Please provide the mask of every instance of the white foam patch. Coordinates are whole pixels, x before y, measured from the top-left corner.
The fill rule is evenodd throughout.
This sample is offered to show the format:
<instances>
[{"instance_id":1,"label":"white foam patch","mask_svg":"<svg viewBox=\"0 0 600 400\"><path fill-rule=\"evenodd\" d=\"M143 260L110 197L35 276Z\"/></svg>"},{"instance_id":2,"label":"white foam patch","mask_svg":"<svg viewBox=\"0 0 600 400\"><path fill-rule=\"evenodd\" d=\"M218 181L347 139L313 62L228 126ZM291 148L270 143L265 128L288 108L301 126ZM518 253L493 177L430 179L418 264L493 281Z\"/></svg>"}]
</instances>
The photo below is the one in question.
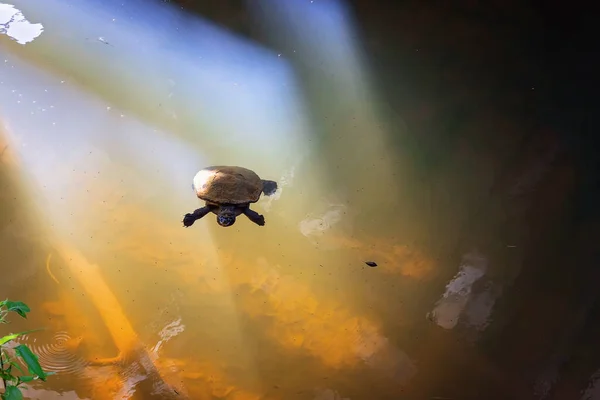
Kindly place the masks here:
<instances>
[{"instance_id":1,"label":"white foam patch","mask_svg":"<svg viewBox=\"0 0 600 400\"><path fill-rule=\"evenodd\" d=\"M20 44L24 45L31 42L42 34L44 28L42 24L38 23L32 23L27 20L21 11L11 4L0 3L0 33L6 35Z\"/></svg>"},{"instance_id":2,"label":"white foam patch","mask_svg":"<svg viewBox=\"0 0 600 400\"><path fill-rule=\"evenodd\" d=\"M453 329L457 324L460 316L467 305L471 296L472 288L473 284L484 276L487 269L487 259L480 254L473 252L464 255L458 272L455 276L446 286L446 290L441 299L437 302L435 307L430 316L431 319L444 329Z\"/></svg>"},{"instance_id":3,"label":"white foam patch","mask_svg":"<svg viewBox=\"0 0 600 400\"><path fill-rule=\"evenodd\" d=\"M163 344L164 344L174 337L178 335L184 331L185 325L181 324L181 317L177 320L172 322L167 325L159 332L160 340L156 344L152 350L153 356L158 357L159 351Z\"/></svg>"},{"instance_id":4,"label":"white foam patch","mask_svg":"<svg viewBox=\"0 0 600 400\"><path fill-rule=\"evenodd\" d=\"M299 227L302 234L307 237L314 236L319 236L341 221L347 206L340 204L331 204L329 209L319 216L310 216L299 223Z\"/></svg>"}]
</instances>

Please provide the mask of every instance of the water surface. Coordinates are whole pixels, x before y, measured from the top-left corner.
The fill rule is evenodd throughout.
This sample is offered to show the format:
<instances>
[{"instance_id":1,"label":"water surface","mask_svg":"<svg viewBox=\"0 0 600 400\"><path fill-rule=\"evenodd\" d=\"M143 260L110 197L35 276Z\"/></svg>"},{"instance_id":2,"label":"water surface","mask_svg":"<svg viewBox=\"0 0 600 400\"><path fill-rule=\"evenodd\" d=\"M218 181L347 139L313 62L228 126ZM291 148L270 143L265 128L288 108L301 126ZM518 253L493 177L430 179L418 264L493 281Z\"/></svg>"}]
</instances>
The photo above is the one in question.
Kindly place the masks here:
<instances>
[{"instance_id":1,"label":"water surface","mask_svg":"<svg viewBox=\"0 0 600 400\"><path fill-rule=\"evenodd\" d=\"M189 398L194 399L398 399L408 385L425 386L443 375L443 358L486 366L474 374L489 377L496 373L483 357L472 353L467 343L446 351L460 319L475 332L484 331L501 288L488 274L486 256L475 249L442 262L439 254L451 254L472 204L452 202L444 193L455 191L477 198L474 182L460 178L471 161L459 160L455 169L444 171L434 184L417 179L409 162L390 139L390 122L382 118L358 44L352 42L352 26L343 6L334 2L309 11L296 7L314 18L314 35L288 44L288 54L278 53L168 5L136 9L136 5L99 7L83 2L75 7L51 0L41 5L14 4L31 20L44 25L43 33L25 46L0 35L0 95L2 187L2 295L27 302L33 310L28 321L12 321L16 327L46 327L45 331L22 338L39 354L43 366L58 373L44 384L36 383L27 392L30 398L113 399ZM201 205L190 188L193 176L202 166L241 165L279 183L279 192L252 205L268 222L260 228L241 216L233 228L219 228L212 213L185 230L180 218ZM308 75L297 62L304 57L316 57L323 69ZM275 31L277 25L277 7L268 15L254 15ZM411 135L401 123L393 131ZM491 168L478 170L479 177L491 174Z\"/></svg>"}]
</instances>

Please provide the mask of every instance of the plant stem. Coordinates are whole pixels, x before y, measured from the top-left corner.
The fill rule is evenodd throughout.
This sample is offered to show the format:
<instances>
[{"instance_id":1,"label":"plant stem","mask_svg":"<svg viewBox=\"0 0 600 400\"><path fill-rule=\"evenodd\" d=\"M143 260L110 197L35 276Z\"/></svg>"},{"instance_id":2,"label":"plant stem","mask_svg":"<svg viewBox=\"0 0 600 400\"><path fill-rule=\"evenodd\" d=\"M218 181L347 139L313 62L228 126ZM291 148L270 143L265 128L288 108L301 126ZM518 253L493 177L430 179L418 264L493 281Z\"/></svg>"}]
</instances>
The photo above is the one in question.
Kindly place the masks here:
<instances>
[{"instance_id":1,"label":"plant stem","mask_svg":"<svg viewBox=\"0 0 600 400\"><path fill-rule=\"evenodd\" d=\"M3 360L4 352L0 346L0 371L4 372L4 364ZM7 385L6 387L6 382L3 375L1 378L2 380L4 391L6 391Z\"/></svg>"}]
</instances>

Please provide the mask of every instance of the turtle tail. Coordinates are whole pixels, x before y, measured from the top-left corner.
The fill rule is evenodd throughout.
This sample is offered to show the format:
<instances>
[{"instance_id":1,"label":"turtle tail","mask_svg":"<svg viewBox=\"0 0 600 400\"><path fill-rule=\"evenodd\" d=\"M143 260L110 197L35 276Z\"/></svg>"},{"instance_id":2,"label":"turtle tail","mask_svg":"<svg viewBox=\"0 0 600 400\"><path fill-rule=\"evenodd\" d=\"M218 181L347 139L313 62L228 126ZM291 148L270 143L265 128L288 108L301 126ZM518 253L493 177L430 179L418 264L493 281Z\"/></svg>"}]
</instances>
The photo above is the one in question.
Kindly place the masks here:
<instances>
[{"instance_id":1,"label":"turtle tail","mask_svg":"<svg viewBox=\"0 0 600 400\"><path fill-rule=\"evenodd\" d=\"M278 187L277 182L269 180L263 180L263 193L267 196L273 195L276 191Z\"/></svg>"}]
</instances>

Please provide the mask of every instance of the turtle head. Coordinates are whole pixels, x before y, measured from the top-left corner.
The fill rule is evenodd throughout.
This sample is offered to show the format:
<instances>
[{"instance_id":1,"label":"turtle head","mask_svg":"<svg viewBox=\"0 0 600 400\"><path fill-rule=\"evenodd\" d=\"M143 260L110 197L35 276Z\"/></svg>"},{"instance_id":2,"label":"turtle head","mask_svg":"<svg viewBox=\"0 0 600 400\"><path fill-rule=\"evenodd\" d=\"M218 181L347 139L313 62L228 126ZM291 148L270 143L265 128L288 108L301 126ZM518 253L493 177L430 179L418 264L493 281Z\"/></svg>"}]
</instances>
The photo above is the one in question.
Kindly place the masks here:
<instances>
[{"instance_id":1,"label":"turtle head","mask_svg":"<svg viewBox=\"0 0 600 400\"><path fill-rule=\"evenodd\" d=\"M235 223L236 219L236 214L234 209L230 207L221 207L217 215L217 222L220 226L224 227L228 227L233 225Z\"/></svg>"}]
</instances>

